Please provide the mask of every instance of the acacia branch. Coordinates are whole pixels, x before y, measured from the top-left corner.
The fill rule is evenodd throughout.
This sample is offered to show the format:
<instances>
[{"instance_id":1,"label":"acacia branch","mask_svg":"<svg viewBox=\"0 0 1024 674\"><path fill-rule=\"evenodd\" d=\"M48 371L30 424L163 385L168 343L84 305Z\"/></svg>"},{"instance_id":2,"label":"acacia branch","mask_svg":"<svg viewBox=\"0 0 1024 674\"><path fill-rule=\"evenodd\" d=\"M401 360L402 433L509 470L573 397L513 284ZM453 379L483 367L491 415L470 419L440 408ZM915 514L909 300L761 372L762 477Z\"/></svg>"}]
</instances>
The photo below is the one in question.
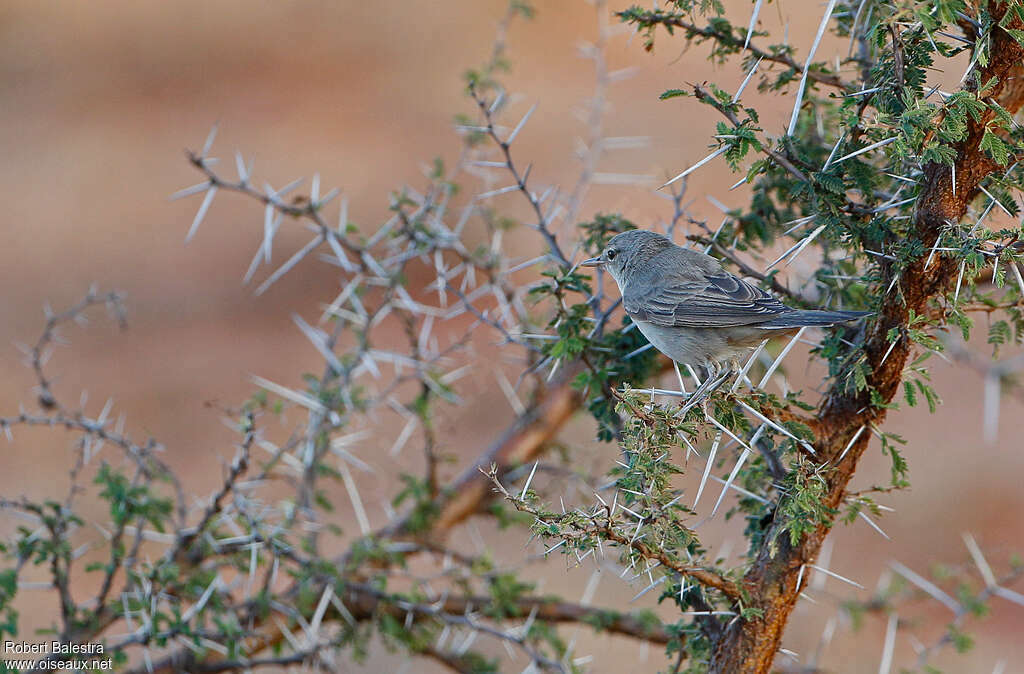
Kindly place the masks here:
<instances>
[{"instance_id":1,"label":"acacia branch","mask_svg":"<svg viewBox=\"0 0 1024 674\"><path fill-rule=\"evenodd\" d=\"M734 106L727 106L719 102L713 95L700 85L693 85L694 96L700 101L707 103L725 117L734 127L741 127L741 122L733 110ZM795 178L801 182L807 182L807 175L794 165L787 157L765 145L758 143L760 151L787 171Z\"/></svg>"},{"instance_id":2,"label":"acacia branch","mask_svg":"<svg viewBox=\"0 0 1024 674\"><path fill-rule=\"evenodd\" d=\"M480 471L496 465L499 478L507 472L540 456L563 426L582 405L583 397L569 384L584 367L580 362L563 368L561 373L550 386L539 387L534 401L523 415L519 416L460 476L446 486L433 505L438 513L429 530L421 533L436 541L444 538L452 528L485 507L493 495L488 478ZM411 513L379 532L378 536L393 539L416 538L417 534L412 527L413 517Z\"/></svg>"},{"instance_id":3,"label":"acacia branch","mask_svg":"<svg viewBox=\"0 0 1024 674\"><path fill-rule=\"evenodd\" d=\"M535 620L559 623L569 622L590 624L601 630L620 635L660 644L666 644L672 637L663 624L646 620L635 614L605 609L544 597L521 597L512 601L503 618L508 619L526 618L532 615ZM408 609L425 615L439 612L455 615L463 615L468 612L487 610L493 603L493 597L483 595L469 596L450 596L429 605L429 611L421 604L408 605L401 597L386 594L366 585L348 584L341 595L342 601L356 619L367 619L382 612L403 619Z\"/></svg>"},{"instance_id":4,"label":"acacia branch","mask_svg":"<svg viewBox=\"0 0 1024 674\"><path fill-rule=\"evenodd\" d=\"M403 622L412 614L414 623L426 620L436 620L478 630L496 638L516 643L532 658L551 669L559 670L557 664L539 653L526 643L525 637L512 630L499 627L500 621L525 619L545 622L587 624L596 630L662 645L676 637L662 624L639 615L557 600L553 598L532 596L520 597L504 603L498 613L491 614L494 598L484 595L444 596L431 603L411 602L403 596L390 594L361 583L346 583L338 591L338 598L346 610L344 615L332 606L323 617L324 622L366 622L385 615ZM192 649L182 648L154 663L148 674L172 674L176 672L217 672L244 669L247 662L250 666L284 664L258 655L283 643L284 637L279 631L252 634L257 647L248 657L236 660L201 660ZM459 667L465 662L447 652L428 649L419 654L438 660L456 671L465 671ZM277 656L291 663L309 662L325 644L317 639L317 645L299 652Z\"/></svg>"},{"instance_id":5,"label":"acacia branch","mask_svg":"<svg viewBox=\"0 0 1024 674\"><path fill-rule=\"evenodd\" d=\"M891 328L905 329L911 314L924 314L928 304L950 290L957 276L955 258L938 256L929 266L926 252L900 272L899 291L886 294L867 335L864 350L871 368L867 383L884 405L873 406L869 391L851 392L839 382L830 390L819 412L816 446L822 462L833 467L822 473L828 485L823 505L837 513L860 459L872 434L864 433L846 449L857 430L866 423L881 424L887 413L886 405L898 394L905 365L912 356L913 344L902 338L893 348L887 336ZM759 618L737 622L727 629L724 637L715 646L711 664L711 672L769 672L780 645L784 627L799 597L801 569L815 559L832 523L822 524L794 546L790 545L781 521L774 522L766 535L767 543L743 580L763 615ZM933 241L947 223L961 220L981 181L1000 167L979 146L986 126L996 114L989 109L977 119L969 119L967 136L955 146L957 187L954 193L950 167L933 163L926 165L914 219L915 237L922 241ZM1024 83L1012 76L1021 74L1024 49L1005 30L993 30L990 63L979 72L977 80L983 82L999 79L991 96L1012 115L1024 105ZM1006 5L990 1L989 10L998 20L1006 10ZM840 463L837 458L846 450L846 455Z\"/></svg>"},{"instance_id":6,"label":"acacia branch","mask_svg":"<svg viewBox=\"0 0 1024 674\"><path fill-rule=\"evenodd\" d=\"M714 40L720 44L738 51L744 48L744 40L729 32L724 31L712 25L701 27L687 20L683 16L660 10L642 10L631 9L616 14L623 19L644 27L660 25L669 28L682 28L690 39L697 37ZM791 69L797 74L803 74L805 69L803 65L795 61L787 51L767 51L751 41L745 47L754 57L781 64ZM808 79L824 85L837 88L844 92L855 91L854 85L843 80L837 75L817 70L812 67L807 70Z\"/></svg>"},{"instance_id":7,"label":"acacia branch","mask_svg":"<svg viewBox=\"0 0 1024 674\"><path fill-rule=\"evenodd\" d=\"M577 521L575 513L565 517L568 525L573 529L573 533L562 532L554 535L564 540L583 542L601 538L613 541L622 547L630 550L646 560L655 560L663 566L708 587L719 591L733 601L738 601L742 594L738 584L713 570L682 563L664 551L661 547L648 545L635 536L624 535L615 528L610 507L606 507L603 515L594 514L589 517L589 523L583 524ZM513 495L502 485L493 466L489 472L481 471L494 486L495 490L501 494L519 510L533 515L542 521L551 519L545 514L539 511L524 500Z\"/></svg>"}]
</instances>

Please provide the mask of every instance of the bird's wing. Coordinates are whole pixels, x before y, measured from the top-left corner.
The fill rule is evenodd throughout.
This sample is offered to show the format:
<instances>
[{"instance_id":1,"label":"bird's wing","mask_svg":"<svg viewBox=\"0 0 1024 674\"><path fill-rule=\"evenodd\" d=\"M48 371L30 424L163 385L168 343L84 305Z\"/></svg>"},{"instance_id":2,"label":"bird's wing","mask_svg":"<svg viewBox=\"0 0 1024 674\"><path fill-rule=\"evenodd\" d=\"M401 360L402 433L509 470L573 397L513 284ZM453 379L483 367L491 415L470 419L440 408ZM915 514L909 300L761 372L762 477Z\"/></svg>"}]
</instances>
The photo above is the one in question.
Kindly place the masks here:
<instances>
[{"instance_id":1,"label":"bird's wing","mask_svg":"<svg viewBox=\"0 0 1024 674\"><path fill-rule=\"evenodd\" d=\"M685 277L663 277L659 279L637 279L629 284L623 296L624 309L632 318L663 326L702 328L750 325L768 321L780 314L792 310L767 292L723 270L710 273L701 273Z\"/></svg>"}]
</instances>

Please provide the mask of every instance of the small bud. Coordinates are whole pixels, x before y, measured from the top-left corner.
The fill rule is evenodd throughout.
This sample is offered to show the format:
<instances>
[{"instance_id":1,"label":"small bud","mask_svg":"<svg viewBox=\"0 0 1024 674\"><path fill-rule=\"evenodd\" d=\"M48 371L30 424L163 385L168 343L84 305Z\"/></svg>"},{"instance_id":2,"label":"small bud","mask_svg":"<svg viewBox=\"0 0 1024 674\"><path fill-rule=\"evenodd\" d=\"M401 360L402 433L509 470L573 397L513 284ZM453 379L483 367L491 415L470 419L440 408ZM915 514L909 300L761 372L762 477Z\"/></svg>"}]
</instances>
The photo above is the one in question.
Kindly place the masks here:
<instances>
[{"instance_id":1,"label":"small bud","mask_svg":"<svg viewBox=\"0 0 1024 674\"><path fill-rule=\"evenodd\" d=\"M51 410L56 407L56 401L50 390L43 390L39 395L37 400L40 406L45 410Z\"/></svg>"}]
</instances>

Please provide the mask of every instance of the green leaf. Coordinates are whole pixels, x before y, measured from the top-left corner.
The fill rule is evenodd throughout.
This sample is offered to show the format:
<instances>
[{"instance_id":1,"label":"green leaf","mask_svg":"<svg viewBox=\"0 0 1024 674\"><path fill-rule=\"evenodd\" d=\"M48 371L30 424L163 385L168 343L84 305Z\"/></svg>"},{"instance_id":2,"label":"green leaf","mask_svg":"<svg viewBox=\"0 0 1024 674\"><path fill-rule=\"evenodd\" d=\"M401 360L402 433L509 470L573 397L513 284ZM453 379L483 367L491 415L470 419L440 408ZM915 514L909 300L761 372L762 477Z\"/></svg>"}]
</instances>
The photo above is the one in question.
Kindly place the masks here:
<instances>
[{"instance_id":1,"label":"green leaf","mask_svg":"<svg viewBox=\"0 0 1024 674\"><path fill-rule=\"evenodd\" d=\"M688 97L692 96L692 93L686 90L680 89L669 89L664 92L659 96L659 100L666 100L678 97Z\"/></svg>"},{"instance_id":2,"label":"green leaf","mask_svg":"<svg viewBox=\"0 0 1024 674\"><path fill-rule=\"evenodd\" d=\"M983 150L987 152L998 164L1004 166L1009 162L1010 154L1010 150L1000 137L986 128L979 146Z\"/></svg>"}]
</instances>

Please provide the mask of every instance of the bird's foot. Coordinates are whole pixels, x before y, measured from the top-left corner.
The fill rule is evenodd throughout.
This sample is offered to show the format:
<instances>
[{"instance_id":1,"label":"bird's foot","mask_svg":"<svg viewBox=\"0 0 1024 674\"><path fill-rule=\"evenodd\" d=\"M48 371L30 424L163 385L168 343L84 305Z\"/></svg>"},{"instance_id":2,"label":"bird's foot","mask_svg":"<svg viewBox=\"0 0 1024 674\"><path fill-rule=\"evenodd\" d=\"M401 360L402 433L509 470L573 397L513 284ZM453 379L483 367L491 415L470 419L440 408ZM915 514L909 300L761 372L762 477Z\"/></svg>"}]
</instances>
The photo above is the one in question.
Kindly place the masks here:
<instances>
[{"instance_id":1,"label":"bird's foot","mask_svg":"<svg viewBox=\"0 0 1024 674\"><path fill-rule=\"evenodd\" d=\"M696 405L700 405L705 417L708 417L708 405L710 401L710 397L733 373L732 368L724 367L719 363L713 362L707 365L708 376L690 396L678 414L683 416Z\"/></svg>"}]
</instances>

